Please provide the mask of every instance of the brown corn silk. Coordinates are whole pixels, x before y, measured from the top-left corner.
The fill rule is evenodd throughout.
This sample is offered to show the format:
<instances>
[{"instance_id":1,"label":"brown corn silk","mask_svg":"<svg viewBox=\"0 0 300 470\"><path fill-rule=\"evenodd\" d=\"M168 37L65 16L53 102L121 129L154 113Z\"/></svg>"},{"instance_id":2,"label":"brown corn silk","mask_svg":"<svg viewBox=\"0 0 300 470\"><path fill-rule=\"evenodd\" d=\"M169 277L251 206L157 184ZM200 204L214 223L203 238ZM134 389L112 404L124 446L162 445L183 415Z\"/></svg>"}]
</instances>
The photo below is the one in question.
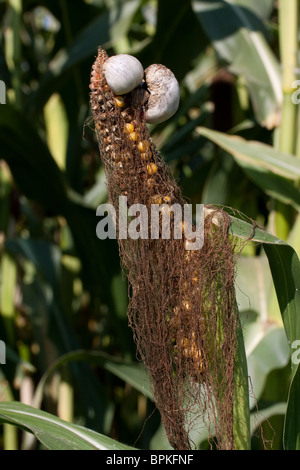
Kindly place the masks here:
<instances>
[{"instance_id":1,"label":"brown corn silk","mask_svg":"<svg viewBox=\"0 0 300 470\"><path fill-rule=\"evenodd\" d=\"M221 449L234 449L233 431L234 367L237 344L236 340L237 314L234 283L235 275L235 258L233 242L228 235L230 222L228 214L217 208L212 208L205 218L204 247L199 250L189 251L185 249L185 239L174 239L174 216L171 220L171 239L151 239L151 221L149 217L149 239L118 239L121 262L129 282L129 298L128 317L140 357L144 362L151 376L153 393L171 446L178 450L187 450L193 447L191 431L205 423L216 446ZM158 204L167 212L172 204L185 204L181 191L169 172L152 141L144 119L141 89L123 96L124 102L115 96L107 84L103 72L103 65L109 56L101 47L92 68L90 90L90 98L101 158L106 173L109 202L115 207L118 221L119 195L127 196L129 205L136 203L144 204L151 214L150 204Z\"/></svg>"}]
</instances>

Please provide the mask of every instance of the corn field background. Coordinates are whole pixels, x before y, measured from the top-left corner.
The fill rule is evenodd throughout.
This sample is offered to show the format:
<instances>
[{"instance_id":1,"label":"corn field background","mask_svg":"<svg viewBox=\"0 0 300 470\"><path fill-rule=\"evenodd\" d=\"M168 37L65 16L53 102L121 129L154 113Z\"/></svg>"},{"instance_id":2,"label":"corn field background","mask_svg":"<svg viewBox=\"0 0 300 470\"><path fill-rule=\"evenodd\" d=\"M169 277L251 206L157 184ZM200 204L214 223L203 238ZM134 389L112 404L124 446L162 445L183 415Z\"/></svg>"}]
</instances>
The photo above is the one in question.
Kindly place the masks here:
<instances>
[{"instance_id":1,"label":"corn field background","mask_svg":"<svg viewBox=\"0 0 300 470\"><path fill-rule=\"evenodd\" d=\"M128 285L121 271L116 240L98 240L96 236L96 207L107 200L104 170L101 164L89 104L89 85L91 68L100 44L109 54L128 53L137 56L145 68L152 63L162 63L172 70L180 83L181 99L179 110L170 120L150 128L153 140L178 181L184 195L192 204L214 204L232 208L232 233L243 240L251 234L251 219L259 226L237 262L236 290L248 367L250 396L240 398L248 406L250 449L300 449L300 323L300 192L300 91L298 0L127 0L58 0L54 1L2 0L0 4L1 37L0 64L0 339L5 346L5 362L0 367L0 449L14 449L170 449L153 400L146 371L136 357L136 348L127 322ZM207 430L201 424L192 439L197 449L209 449Z\"/></svg>"}]
</instances>

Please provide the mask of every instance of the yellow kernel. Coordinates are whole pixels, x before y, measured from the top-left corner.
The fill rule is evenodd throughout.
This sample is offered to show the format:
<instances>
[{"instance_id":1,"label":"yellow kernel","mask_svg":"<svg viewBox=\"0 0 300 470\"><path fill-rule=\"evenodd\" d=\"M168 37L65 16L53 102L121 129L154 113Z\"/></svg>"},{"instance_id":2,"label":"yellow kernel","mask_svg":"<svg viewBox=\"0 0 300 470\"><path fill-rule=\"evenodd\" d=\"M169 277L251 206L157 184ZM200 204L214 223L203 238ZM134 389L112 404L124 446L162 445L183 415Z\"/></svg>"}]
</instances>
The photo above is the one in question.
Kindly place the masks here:
<instances>
[{"instance_id":1,"label":"yellow kernel","mask_svg":"<svg viewBox=\"0 0 300 470\"><path fill-rule=\"evenodd\" d=\"M171 198L168 196L164 196L164 198L163 198L165 203L170 203L171 202Z\"/></svg>"},{"instance_id":2,"label":"yellow kernel","mask_svg":"<svg viewBox=\"0 0 300 470\"><path fill-rule=\"evenodd\" d=\"M141 153L141 158L143 161L147 161L151 159L152 155L153 154L149 151L150 152L145 152Z\"/></svg>"},{"instance_id":3,"label":"yellow kernel","mask_svg":"<svg viewBox=\"0 0 300 470\"><path fill-rule=\"evenodd\" d=\"M190 352L191 356L194 360L198 360L202 358L201 350L196 347L196 345L192 345Z\"/></svg>"},{"instance_id":4,"label":"yellow kernel","mask_svg":"<svg viewBox=\"0 0 300 470\"><path fill-rule=\"evenodd\" d=\"M125 105L125 101L124 97L120 96L116 96L115 99L116 105L119 107L123 107Z\"/></svg>"},{"instance_id":5,"label":"yellow kernel","mask_svg":"<svg viewBox=\"0 0 300 470\"><path fill-rule=\"evenodd\" d=\"M138 135L136 132L131 132L129 135L129 139L133 141L137 141L139 136Z\"/></svg>"},{"instance_id":6,"label":"yellow kernel","mask_svg":"<svg viewBox=\"0 0 300 470\"><path fill-rule=\"evenodd\" d=\"M160 195L154 195L151 199L151 203L154 204L156 204L161 205L162 203L162 199Z\"/></svg>"},{"instance_id":7,"label":"yellow kernel","mask_svg":"<svg viewBox=\"0 0 300 470\"><path fill-rule=\"evenodd\" d=\"M138 142L138 148L140 151L141 152L145 153L146 151L150 149L150 145L149 141L145 140Z\"/></svg>"},{"instance_id":8,"label":"yellow kernel","mask_svg":"<svg viewBox=\"0 0 300 470\"><path fill-rule=\"evenodd\" d=\"M195 251L191 250L187 250L184 255L184 258L186 262L191 262L193 258Z\"/></svg>"},{"instance_id":9,"label":"yellow kernel","mask_svg":"<svg viewBox=\"0 0 300 470\"><path fill-rule=\"evenodd\" d=\"M153 174L157 173L158 169L157 165L154 163L149 163L151 164L147 164L147 170L149 175L153 175Z\"/></svg>"},{"instance_id":10,"label":"yellow kernel","mask_svg":"<svg viewBox=\"0 0 300 470\"><path fill-rule=\"evenodd\" d=\"M134 130L134 126L130 123L126 123L124 127L124 132L130 134L131 132L132 134Z\"/></svg>"},{"instance_id":11,"label":"yellow kernel","mask_svg":"<svg viewBox=\"0 0 300 470\"><path fill-rule=\"evenodd\" d=\"M186 300L183 302L183 306L185 310L190 311L192 307L190 302Z\"/></svg>"},{"instance_id":12,"label":"yellow kernel","mask_svg":"<svg viewBox=\"0 0 300 470\"><path fill-rule=\"evenodd\" d=\"M151 177L147 179L146 184L149 189L153 189L153 188L155 184L154 179L153 181L153 177L152 179Z\"/></svg>"}]
</instances>

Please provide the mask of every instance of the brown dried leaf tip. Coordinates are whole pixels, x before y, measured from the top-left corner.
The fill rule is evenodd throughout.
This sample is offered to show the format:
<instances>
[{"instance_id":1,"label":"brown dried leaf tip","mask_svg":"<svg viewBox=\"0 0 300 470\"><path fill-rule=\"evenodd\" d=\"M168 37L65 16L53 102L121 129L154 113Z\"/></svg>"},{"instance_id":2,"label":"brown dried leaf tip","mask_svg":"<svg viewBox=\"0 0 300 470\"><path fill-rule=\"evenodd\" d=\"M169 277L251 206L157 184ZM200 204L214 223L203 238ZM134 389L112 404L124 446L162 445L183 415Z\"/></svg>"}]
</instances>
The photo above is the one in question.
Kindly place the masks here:
<instances>
[{"instance_id":1,"label":"brown dried leaf tip","mask_svg":"<svg viewBox=\"0 0 300 470\"><path fill-rule=\"evenodd\" d=\"M190 431L205 421L218 448L234 449L233 431L234 367L236 348L237 315L234 284L235 274L235 259L234 248L228 236L229 216L221 210L212 208L205 219L204 245L201 250L187 251L185 238L157 239L118 239L121 263L128 277L130 287L128 317L140 357L150 372L154 397L170 443L174 449L183 450L192 448ZM118 217L118 197L123 195L127 196L129 205L137 202L149 208L151 204L165 205L165 211L173 204L185 205L180 189L169 174L168 169L151 140L146 123L148 93L147 86L139 86L124 95L115 95L107 83L104 72L104 66L109 57L103 49L99 48L97 57L92 67L90 91L91 107L95 123L100 153L106 174L109 202L114 205ZM173 217L171 232L176 222ZM151 221L149 221L149 234L151 229Z\"/></svg>"}]
</instances>

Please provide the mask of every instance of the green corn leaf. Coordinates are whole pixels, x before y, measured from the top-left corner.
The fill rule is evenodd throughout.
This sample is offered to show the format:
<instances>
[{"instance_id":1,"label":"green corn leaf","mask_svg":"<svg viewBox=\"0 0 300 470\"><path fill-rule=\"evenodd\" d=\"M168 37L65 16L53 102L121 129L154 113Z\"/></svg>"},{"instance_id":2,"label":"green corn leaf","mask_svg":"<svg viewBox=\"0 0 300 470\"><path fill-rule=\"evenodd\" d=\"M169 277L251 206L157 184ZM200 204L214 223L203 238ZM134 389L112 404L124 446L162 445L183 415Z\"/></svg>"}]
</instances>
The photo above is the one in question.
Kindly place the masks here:
<instances>
[{"instance_id":1,"label":"green corn leaf","mask_svg":"<svg viewBox=\"0 0 300 470\"><path fill-rule=\"evenodd\" d=\"M239 166L241 166L250 179L268 195L287 204L291 204L298 210L300 207L300 194L294 183L298 181L300 177L300 161L293 156L276 150L272 147L262 143L254 141L248 141L238 136L233 136L203 128L199 128L200 134L216 144L232 155Z\"/></svg>"},{"instance_id":2,"label":"green corn leaf","mask_svg":"<svg viewBox=\"0 0 300 470\"><path fill-rule=\"evenodd\" d=\"M291 355L292 379L290 386L285 420L284 433L284 444L286 449L300 449L300 431L299 427L300 413L300 383L299 360L292 360L294 358L298 359L297 353L298 343L300 336L300 262L296 252L292 247L283 241L271 235L255 229L253 239L262 242L268 259L274 284ZM240 221L232 218L232 232L237 236L243 238L251 235L253 228L249 222L243 221L240 225Z\"/></svg>"},{"instance_id":3,"label":"green corn leaf","mask_svg":"<svg viewBox=\"0 0 300 470\"><path fill-rule=\"evenodd\" d=\"M120 443L112 439L81 426L68 423L48 413L18 402L2 402L0 405L0 423L7 423L15 425L33 433L42 444L49 450L133 450L133 448Z\"/></svg>"},{"instance_id":4,"label":"green corn leaf","mask_svg":"<svg viewBox=\"0 0 300 470\"><path fill-rule=\"evenodd\" d=\"M230 69L234 74L242 76L247 83L257 117L260 122L271 128L277 123L277 111L282 102L281 77L279 64L273 52L265 39L265 28L260 19L249 9L231 2L220 0L193 0L192 4L195 12L203 28L213 44L220 57L228 63Z\"/></svg>"},{"instance_id":5,"label":"green corn leaf","mask_svg":"<svg viewBox=\"0 0 300 470\"><path fill-rule=\"evenodd\" d=\"M224 133L215 131L202 127L198 129L200 134L211 140L228 152L232 154L236 161L246 168L255 168L265 170L273 173L277 175L288 179L292 181L297 181L300 177L300 162L291 155L278 151L272 147L257 141L247 141L241 137L229 135Z\"/></svg>"},{"instance_id":6,"label":"green corn leaf","mask_svg":"<svg viewBox=\"0 0 300 470\"><path fill-rule=\"evenodd\" d=\"M286 449L300 450L300 430L299 426L300 414L300 382L299 361L293 360L297 351L294 347L299 347L298 343L300 335L300 263L297 254L289 245L283 245L278 246L272 245L264 246L269 262L276 290L278 300L287 336L291 350L292 362L291 360L292 374L292 380L290 385L284 431L284 444Z\"/></svg>"},{"instance_id":7,"label":"green corn leaf","mask_svg":"<svg viewBox=\"0 0 300 470\"><path fill-rule=\"evenodd\" d=\"M299 365L294 375L290 386L288 398L288 404L286 414L284 429L284 434L283 441L285 450L300 450L300 431L299 427L300 415L300 402L299 398L300 394L300 370Z\"/></svg>"}]
</instances>

